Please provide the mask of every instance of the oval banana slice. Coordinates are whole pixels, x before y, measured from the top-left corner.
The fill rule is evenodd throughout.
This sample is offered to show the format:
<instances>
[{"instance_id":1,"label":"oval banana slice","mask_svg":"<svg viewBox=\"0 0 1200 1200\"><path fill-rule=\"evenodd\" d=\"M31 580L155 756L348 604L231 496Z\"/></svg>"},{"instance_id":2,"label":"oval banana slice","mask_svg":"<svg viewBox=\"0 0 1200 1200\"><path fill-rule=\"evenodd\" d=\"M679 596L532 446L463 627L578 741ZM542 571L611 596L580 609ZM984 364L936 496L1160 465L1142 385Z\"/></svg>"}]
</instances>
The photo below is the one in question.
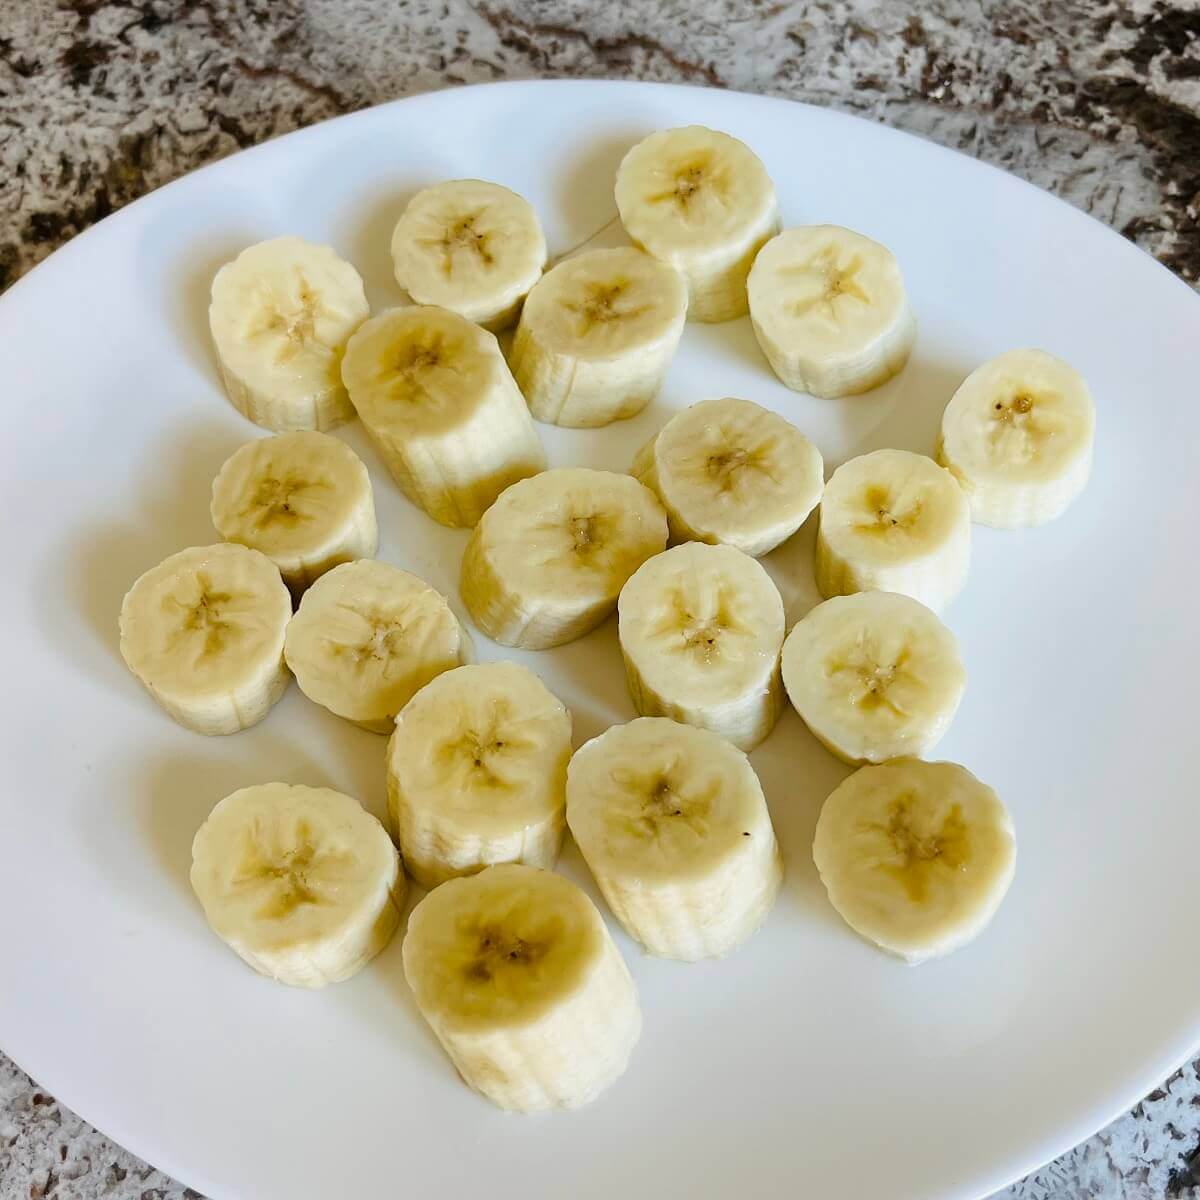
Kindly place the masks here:
<instances>
[{"instance_id":1,"label":"oval banana slice","mask_svg":"<svg viewBox=\"0 0 1200 1200\"><path fill-rule=\"evenodd\" d=\"M212 929L253 969L280 982L299 987L317 988L352 977L386 946L398 926L407 886L397 853L381 823L352 798L332 790L276 782L241 789L221 800L193 838L191 883Z\"/></svg>"},{"instance_id":2,"label":"oval banana slice","mask_svg":"<svg viewBox=\"0 0 1200 1200\"><path fill-rule=\"evenodd\" d=\"M661 718L639 718L588 741L571 759L567 779L567 820L574 838L608 904L626 930L652 954L689 961L726 955L758 929L775 901L782 878L782 861L762 789L746 755L716 734Z\"/></svg>"},{"instance_id":3,"label":"oval banana slice","mask_svg":"<svg viewBox=\"0 0 1200 1200\"><path fill-rule=\"evenodd\" d=\"M259 552L232 543L181 550L141 576L125 596L119 618L121 653L128 667L165 711L181 725L207 735L231 734L259 722L282 696L290 679L283 657L285 630L291 616L291 598L274 564Z\"/></svg>"},{"instance_id":4,"label":"oval banana slice","mask_svg":"<svg viewBox=\"0 0 1200 1200\"><path fill-rule=\"evenodd\" d=\"M429 893L411 913L403 948L405 974L419 1008L466 1083L499 1107L520 1112L577 1108L595 1098L624 1072L641 1030L641 1014L632 978L597 909L578 887L556 874L521 864L492 866L475 875L446 882Z\"/></svg>"}]
</instances>

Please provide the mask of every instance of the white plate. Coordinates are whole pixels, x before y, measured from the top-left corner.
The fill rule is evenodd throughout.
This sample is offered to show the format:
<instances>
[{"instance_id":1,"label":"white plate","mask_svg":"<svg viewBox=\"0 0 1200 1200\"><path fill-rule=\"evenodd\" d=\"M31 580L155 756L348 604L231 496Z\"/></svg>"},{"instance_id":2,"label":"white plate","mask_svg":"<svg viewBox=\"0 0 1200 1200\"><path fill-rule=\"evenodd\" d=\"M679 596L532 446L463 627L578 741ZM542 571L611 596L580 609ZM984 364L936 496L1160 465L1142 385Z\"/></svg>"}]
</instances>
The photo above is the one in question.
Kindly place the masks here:
<instances>
[{"instance_id":1,"label":"white plate","mask_svg":"<svg viewBox=\"0 0 1200 1200\"><path fill-rule=\"evenodd\" d=\"M1186 287L1115 234L1027 185L945 150L856 119L775 100L654 85L531 82L424 95L307 130L217 164L136 203L69 245L0 300L0 392L7 410L0 477L0 541L8 554L0 598L5 785L0 803L0 1040L43 1085L119 1141L211 1196L264 1199L404 1194L512 1198L803 1196L905 1200L979 1197L1078 1141L1156 1084L1200 1043L1200 960L1191 942L1200 895L1200 805L1190 760L1200 695L1197 588L1200 302ZM263 724L234 738L206 740L172 725L126 672L117 654L116 615L127 584L170 551L211 540L209 482L227 453L259 432L230 409L217 384L206 335L207 286L216 267L246 243L287 231L334 243L363 271L374 307L395 303L387 236L407 194L434 180L468 174L501 181L534 201L556 251L577 243L610 220L613 171L624 149L651 129L694 121L726 129L754 146L777 183L786 223L833 221L864 231L897 251L922 327L914 359L900 378L868 396L832 403L791 394L771 377L746 321L688 328L663 398L635 420L596 431L542 430L552 461L621 469L669 411L704 397L738 394L778 408L816 440L829 464L885 444L929 451L943 405L970 368L1005 348L1042 345L1084 370L1100 410L1094 480L1061 521L1028 534L976 530L971 581L947 618L964 645L971 682L942 752L996 787L1013 811L1021 849L1015 886L985 936L948 960L910 970L858 941L828 907L808 853L819 804L845 773L789 713L756 755L787 862L786 886L765 930L728 960L690 966L646 959L618 932L642 993L646 1029L628 1074L592 1108L569 1116L506 1117L463 1088L415 1012L401 974L400 938L355 981L310 995L255 977L207 929L186 881L192 834L212 805L236 786L273 778L337 786L382 812L384 743L307 702L295 687ZM574 710L579 741L630 715L612 623L578 643L526 658ZM355 426L342 431L373 469L386 557L453 596L465 533L438 528L399 496ZM810 527L767 560L794 618L813 603ZM587 883L573 848L561 869Z\"/></svg>"}]
</instances>

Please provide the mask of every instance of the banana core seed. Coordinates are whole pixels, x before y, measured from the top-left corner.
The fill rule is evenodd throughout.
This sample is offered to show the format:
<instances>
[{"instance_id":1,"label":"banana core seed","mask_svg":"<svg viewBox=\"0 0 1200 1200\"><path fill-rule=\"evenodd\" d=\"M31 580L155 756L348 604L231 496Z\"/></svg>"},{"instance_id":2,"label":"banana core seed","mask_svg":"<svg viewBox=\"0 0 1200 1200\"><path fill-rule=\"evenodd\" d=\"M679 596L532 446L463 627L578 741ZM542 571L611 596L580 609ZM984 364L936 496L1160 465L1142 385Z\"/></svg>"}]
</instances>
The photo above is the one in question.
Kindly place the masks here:
<instances>
[{"instance_id":1,"label":"banana core seed","mask_svg":"<svg viewBox=\"0 0 1200 1200\"><path fill-rule=\"evenodd\" d=\"M478 230L475 224L483 214L479 212L465 215L446 228L440 241L428 240L423 244L441 249L443 257L442 268L447 279L452 278L454 271L456 252L465 251L472 253L484 264L489 266L494 263L494 257L488 248L489 234Z\"/></svg>"},{"instance_id":2,"label":"banana core seed","mask_svg":"<svg viewBox=\"0 0 1200 1200\"><path fill-rule=\"evenodd\" d=\"M959 804L952 805L937 833L922 835L914 829L910 819L915 797L907 794L897 799L891 807L888 823L876 827L887 834L901 862L884 865L885 871L903 886L910 900L919 904L927 898L933 872L940 869L955 871L964 869L969 856L969 841L967 827Z\"/></svg>"},{"instance_id":3,"label":"banana core seed","mask_svg":"<svg viewBox=\"0 0 1200 1200\"><path fill-rule=\"evenodd\" d=\"M489 983L501 969L512 966L533 967L548 954L550 947L550 941L528 940L514 934L497 925L489 925L480 930L475 958L466 966L464 973L471 982Z\"/></svg>"}]
</instances>

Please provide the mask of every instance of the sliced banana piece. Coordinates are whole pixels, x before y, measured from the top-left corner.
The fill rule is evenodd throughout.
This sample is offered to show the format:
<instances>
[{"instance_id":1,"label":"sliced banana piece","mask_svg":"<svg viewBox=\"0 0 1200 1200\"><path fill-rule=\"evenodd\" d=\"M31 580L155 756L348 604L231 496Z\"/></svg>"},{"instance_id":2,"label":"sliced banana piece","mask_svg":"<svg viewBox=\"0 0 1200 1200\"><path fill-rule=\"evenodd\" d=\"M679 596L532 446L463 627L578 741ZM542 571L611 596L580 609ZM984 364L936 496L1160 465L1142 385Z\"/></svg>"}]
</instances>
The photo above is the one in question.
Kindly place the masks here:
<instances>
[{"instance_id":1,"label":"sliced banana piece","mask_svg":"<svg viewBox=\"0 0 1200 1200\"><path fill-rule=\"evenodd\" d=\"M284 651L287 663L305 695L335 714L375 733L391 733L396 715L420 688L438 675L462 664L472 653L468 635L442 595L418 577L378 560L364 559L334 567L308 589L287 629Z\"/></svg>"},{"instance_id":2,"label":"sliced banana piece","mask_svg":"<svg viewBox=\"0 0 1200 1200\"><path fill-rule=\"evenodd\" d=\"M405 974L418 1006L466 1083L499 1107L520 1112L576 1108L592 1100L624 1072L641 1030L641 1014L632 978L597 909L578 887L556 874L521 864L492 865L476 875L448 881L428 894L411 913L403 949Z\"/></svg>"},{"instance_id":3,"label":"sliced banana piece","mask_svg":"<svg viewBox=\"0 0 1200 1200\"><path fill-rule=\"evenodd\" d=\"M449 526L473 526L499 493L512 483L544 469L546 458L522 395L513 380L495 337L457 314L438 307L413 307L390 310L366 322L349 341L342 371L353 402L371 438L402 491L436 521Z\"/></svg>"},{"instance_id":4,"label":"sliced banana piece","mask_svg":"<svg viewBox=\"0 0 1200 1200\"><path fill-rule=\"evenodd\" d=\"M966 497L951 474L928 457L907 451L884 449L850 460L836 470L826 486L820 505L820 519L815 558L815 577L819 589L825 598L871 590L898 592L912 597L938 612L957 596L966 580L970 557L970 512Z\"/></svg>"},{"instance_id":5,"label":"sliced banana piece","mask_svg":"<svg viewBox=\"0 0 1200 1200\"><path fill-rule=\"evenodd\" d=\"M730 545L755 558L764 555L794 534L816 506L825 484L821 452L797 429L782 417L747 400L727 398L702 401L678 413L637 453L631 473L656 493L667 511L672 539Z\"/></svg>"},{"instance_id":6,"label":"sliced banana piece","mask_svg":"<svg viewBox=\"0 0 1200 1200\"><path fill-rule=\"evenodd\" d=\"M961 766L899 758L889 763L862 767L842 783L826 800L817 823L813 849L814 862L834 908L859 935L912 964L949 953L977 937L993 916L1010 886L1015 871L1016 845L1012 819L994 791Z\"/></svg>"},{"instance_id":7,"label":"sliced banana piece","mask_svg":"<svg viewBox=\"0 0 1200 1200\"><path fill-rule=\"evenodd\" d=\"M688 318L700 322L724 321L747 313L746 277L761 246L780 229L775 189L762 162L744 143L724 133L697 125L655 132L637 144L624 157L616 174L615 197L622 224L634 243L684 275L689 293Z\"/></svg>"},{"instance_id":8,"label":"sliced banana piece","mask_svg":"<svg viewBox=\"0 0 1200 1200\"><path fill-rule=\"evenodd\" d=\"M348 339L369 315L362 279L331 247L309 243L297 237L287 236L252 245L218 271L212 285L209 321L225 387L234 406L254 423L272 430L326 430L354 416L339 370Z\"/></svg>"},{"instance_id":9,"label":"sliced banana piece","mask_svg":"<svg viewBox=\"0 0 1200 1200\"><path fill-rule=\"evenodd\" d=\"M1063 361L1041 350L1015 350L1002 354L977 368L956 391L943 415L937 451L937 460L954 474L966 493L974 521L999 528L1038 526L1059 517L1087 485L1090 474L1096 409L1084 378Z\"/></svg>"},{"instance_id":10,"label":"sliced banana piece","mask_svg":"<svg viewBox=\"0 0 1200 1200\"><path fill-rule=\"evenodd\" d=\"M470 538L463 559L460 588L462 599L476 624L487 636L504 645L536 650L561 645L591 631L612 613L623 585L646 560L665 549L668 533L666 515L652 492L630 476L581 468L556 468L511 486L485 514Z\"/></svg>"},{"instance_id":11,"label":"sliced banana piece","mask_svg":"<svg viewBox=\"0 0 1200 1200\"><path fill-rule=\"evenodd\" d=\"M165 711L182 726L207 735L231 734L259 722L282 696L290 679L283 653L285 630L291 616L291 598L274 564L258 551L234 544L220 544L179 551L142 575L123 599L119 620L121 653L128 667Z\"/></svg>"},{"instance_id":12,"label":"sliced banana piece","mask_svg":"<svg viewBox=\"0 0 1200 1200\"><path fill-rule=\"evenodd\" d=\"M596 427L636 415L659 393L686 321L687 289L677 271L632 247L592 250L559 263L531 290L521 314L510 357L514 376L536 420L567 427Z\"/></svg>"},{"instance_id":13,"label":"sliced banana piece","mask_svg":"<svg viewBox=\"0 0 1200 1200\"><path fill-rule=\"evenodd\" d=\"M782 878L782 860L761 786L745 754L716 734L662 718L639 718L590 740L572 757L567 778L567 820L574 838L608 904L628 933L654 955L688 961L726 955L758 929L775 901Z\"/></svg>"},{"instance_id":14,"label":"sliced banana piece","mask_svg":"<svg viewBox=\"0 0 1200 1200\"><path fill-rule=\"evenodd\" d=\"M780 713L782 692L779 659L784 633L784 608L776 586L758 562L732 547L689 542L651 558L632 576L619 595L619 636L630 694L639 715L664 716L718 733L747 752L769 734Z\"/></svg>"},{"instance_id":15,"label":"sliced banana piece","mask_svg":"<svg viewBox=\"0 0 1200 1200\"><path fill-rule=\"evenodd\" d=\"M534 209L525 199L501 185L473 179L447 181L419 191L410 201L394 230L391 247L396 279L416 304L444 307L494 332L514 322L523 299L540 277L547 260L546 240Z\"/></svg>"},{"instance_id":16,"label":"sliced banana piece","mask_svg":"<svg viewBox=\"0 0 1200 1200\"><path fill-rule=\"evenodd\" d=\"M775 374L789 389L831 399L864 392L885 382L904 368L915 342L916 324L894 254L885 247L853 231L836 226L818 225L786 230L766 244L756 258L748 282L750 316L756 337Z\"/></svg>"},{"instance_id":17,"label":"sliced banana piece","mask_svg":"<svg viewBox=\"0 0 1200 1200\"><path fill-rule=\"evenodd\" d=\"M563 836L566 768L571 752L571 714L531 671L515 663L466 665L443 673L422 688L400 712L388 749L387 772L390 816L410 875L426 888L496 863L517 862L550 869L557 859Z\"/></svg>"},{"instance_id":18,"label":"sliced banana piece","mask_svg":"<svg viewBox=\"0 0 1200 1200\"><path fill-rule=\"evenodd\" d=\"M830 599L818 605L794 626L784 643L781 662L783 682L791 703L817 739L844 762L859 764L930 753L954 719L967 679L955 636L930 609L908 596L874 591Z\"/></svg>"},{"instance_id":19,"label":"sliced banana piece","mask_svg":"<svg viewBox=\"0 0 1200 1200\"><path fill-rule=\"evenodd\" d=\"M241 789L221 800L193 838L191 882L213 931L256 971L292 986L317 988L352 977L388 944L398 925L407 885L397 853L381 823L352 798L334 790L275 782Z\"/></svg>"}]
</instances>

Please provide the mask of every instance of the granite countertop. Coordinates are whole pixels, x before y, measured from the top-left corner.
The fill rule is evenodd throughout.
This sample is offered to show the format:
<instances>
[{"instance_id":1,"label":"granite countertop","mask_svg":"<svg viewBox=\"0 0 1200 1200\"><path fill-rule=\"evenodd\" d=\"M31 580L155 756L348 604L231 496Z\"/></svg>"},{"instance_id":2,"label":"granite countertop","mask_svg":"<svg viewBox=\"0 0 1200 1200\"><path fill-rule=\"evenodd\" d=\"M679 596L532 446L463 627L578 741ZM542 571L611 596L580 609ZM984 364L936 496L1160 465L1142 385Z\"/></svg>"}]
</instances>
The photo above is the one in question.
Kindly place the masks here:
<instances>
[{"instance_id":1,"label":"granite countertop","mask_svg":"<svg viewBox=\"0 0 1200 1200\"><path fill-rule=\"evenodd\" d=\"M323 118L419 91L501 78L582 77L679 81L786 96L845 109L913 131L1007 168L1112 224L1194 285L1200 287L1200 0L926 0L920 5L864 0L815 0L811 3L663 0L639 7L569 0L117 0L1 0L0 25L0 289L69 238L130 200L206 161ZM1200 1066L1189 1064L1102 1133L1005 1192L1005 1200L1200 1197ZM0 1198L170 1200L198 1196L116 1146L64 1108L0 1054Z\"/></svg>"}]
</instances>

